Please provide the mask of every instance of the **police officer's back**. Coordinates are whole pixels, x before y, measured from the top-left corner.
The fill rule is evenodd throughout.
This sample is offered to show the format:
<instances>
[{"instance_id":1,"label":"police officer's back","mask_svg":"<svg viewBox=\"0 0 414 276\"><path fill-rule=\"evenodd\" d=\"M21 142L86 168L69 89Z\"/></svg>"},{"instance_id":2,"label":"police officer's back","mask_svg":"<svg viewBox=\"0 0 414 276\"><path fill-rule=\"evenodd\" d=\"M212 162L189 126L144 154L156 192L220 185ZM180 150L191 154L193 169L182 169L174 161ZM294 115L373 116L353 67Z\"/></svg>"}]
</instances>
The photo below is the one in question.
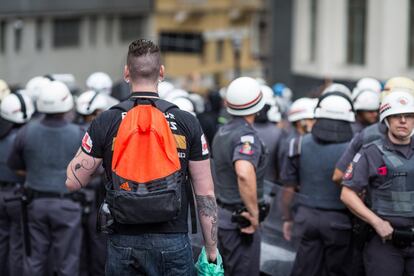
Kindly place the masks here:
<instances>
[{"instance_id":1,"label":"police officer's back","mask_svg":"<svg viewBox=\"0 0 414 276\"><path fill-rule=\"evenodd\" d=\"M75 154L81 139L81 131L79 127L64 120L65 113L73 109L73 101L70 91L62 82L52 81L43 87L37 103L38 111L46 114L42 120L32 121L19 131L8 164L15 170L24 171L26 175L25 186L27 187L28 195L31 199L28 210L30 238L32 250L30 255L25 258L24 270L26 275L44 275L47 265L49 250L54 249L54 268L62 275L77 275L78 271L81 235L79 226L81 216L79 204L73 201L65 185L66 173L66 165Z\"/></svg>"}]
</instances>

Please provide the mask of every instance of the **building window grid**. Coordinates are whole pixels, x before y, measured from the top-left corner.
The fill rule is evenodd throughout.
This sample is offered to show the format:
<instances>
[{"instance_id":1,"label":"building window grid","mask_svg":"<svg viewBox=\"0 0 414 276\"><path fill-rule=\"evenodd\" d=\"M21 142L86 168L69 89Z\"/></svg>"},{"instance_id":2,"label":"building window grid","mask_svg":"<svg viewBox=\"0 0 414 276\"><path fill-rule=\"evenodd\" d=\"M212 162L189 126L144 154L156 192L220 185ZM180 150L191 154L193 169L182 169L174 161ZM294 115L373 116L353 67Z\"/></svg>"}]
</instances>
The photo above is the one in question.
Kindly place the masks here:
<instances>
[{"instance_id":1,"label":"building window grid","mask_svg":"<svg viewBox=\"0 0 414 276\"><path fill-rule=\"evenodd\" d=\"M43 19L40 19L40 18L36 20L35 27L35 47L37 50L41 50L43 47Z\"/></svg>"},{"instance_id":2,"label":"building window grid","mask_svg":"<svg viewBox=\"0 0 414 276\"><path fill-rule=\"evenodd\" d=\"M53 44L55 48L70 47L77 47L80 43L80 25L81 21L80 18L65 18L63 19L55 19L53 27Z\"/></svg>"},{"instance_id":3,"label":"building window grid","mask_svg":"<svg viewBox=\"0 0 414 276\"><path fill-rule=\"evenodd\" d=\"M414 68L414 0L410 0L409 5L409 23L408 46L408 65L410 68Z\"/></svg>"},{"instance_id":4,"label":"building window grid","mask_svg":"<svg viewBox=\"0 0 414 276\"><path fill-rule=\"evenodd\" d=\"M6 21L0 21L0 53L5 53L6 49L6 29L7 25Z\"/></svg>"},{"instance_id":5,"label":"building window grid","mask_svg":"<svg viewBox=\"0 0 414 276\"><path fill-rule=\"evenodd\" d=\"M92 46L96 45L97 39L97 16L94 15L89 18L89 41Z\"/></svg>"},{"instance_id":6,"label":"building window grid","mask_svg":"<svg viewBox=\"0 0 414 276\"><path fill-rule=\"evenodd\" d=\"M310 50L309 61L314 62L316 58L316 40L317 20L317 6L318 0L310 0Z\"/></svg>"},{"instance_id":7,"label":"building window grid","mask_svg":"<svg viewBox=\"0 0 414 276\"><path fill-rule=\"evenodd\" d=\"M218 63L222 63L224 54L224 40L222 39L220 39L216 41L216 62Z\"/></svg>"},{"instance_id":8,"label":"building window grid","mask_svg":"<svg viewBox=\"0 0 414 276\"><path fill-rule=\"evenodd\" d=\"M105 39L107 44L111 44L113 39L114 23L114 18L113 16L109 16L107 17L106 18L106 24L105 35Z\"/></svg>"},{"instance_id":9,"label":"building window grid","mask_svg":"<svg viewBox=\"0 0 414 276\"><path fill-rule=\"evenodd\" d=\"M348 6L347 15L348 19L347 42L347 63L350 64L363 65L365 62L365 54L366 36L367 4L367 0L348 0Z\"/></svg>"},{"instance_id":10,"label":"building window grid","mask_svg":"<svg viewBox=\"0 0 414 276\"><path fill-rule=\"evenodd\" d=\"M120 19L120 29L121 27L120 36L120 40L123 42L129 42L134 40L138 38L143 35L144 18L141 16L122 16Z\"/></svg>"}]
</instances>

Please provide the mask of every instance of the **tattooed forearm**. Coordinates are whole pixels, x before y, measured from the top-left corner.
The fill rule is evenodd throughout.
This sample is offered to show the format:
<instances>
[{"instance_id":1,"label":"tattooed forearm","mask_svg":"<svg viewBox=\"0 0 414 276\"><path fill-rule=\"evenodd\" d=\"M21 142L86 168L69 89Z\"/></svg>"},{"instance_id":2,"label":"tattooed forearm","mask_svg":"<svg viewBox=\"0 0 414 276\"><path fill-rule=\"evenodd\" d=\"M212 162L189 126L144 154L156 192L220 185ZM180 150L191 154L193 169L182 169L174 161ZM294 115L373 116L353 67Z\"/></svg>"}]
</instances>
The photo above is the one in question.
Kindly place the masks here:
<instances>
[{"instance_id":1,"label":"tattooed forearm","mask_svg":"<svg viewBox=\"0 0 414 276\"><path fill-rule=\"evenodd\" d=\"M196 195L196 199L198 210L199 215L208 218L210 218L211 224L211 239L214 244L217 244L217 207L215 197L210 195L206 195L204 196L200 195Z\"/></svg>"}]
</instances>

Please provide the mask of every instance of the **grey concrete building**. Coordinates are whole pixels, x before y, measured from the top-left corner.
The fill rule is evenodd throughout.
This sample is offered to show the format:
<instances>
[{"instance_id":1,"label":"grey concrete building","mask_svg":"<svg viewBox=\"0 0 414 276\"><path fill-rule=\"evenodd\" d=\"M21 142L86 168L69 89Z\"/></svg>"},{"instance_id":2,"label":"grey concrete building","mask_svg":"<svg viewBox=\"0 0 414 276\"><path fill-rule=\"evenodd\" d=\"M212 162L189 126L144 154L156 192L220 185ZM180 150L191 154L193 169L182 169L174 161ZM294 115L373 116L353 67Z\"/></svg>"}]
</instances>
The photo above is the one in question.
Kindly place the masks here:
<instances>
[{"instance_id":1,"label":"grey concrete building","mask_svg":"<svg viewBox=\"0 0 414 276\"><path fill-rule=\"evenodd\" d=\"M72 73L75 77L78 85L83 89L86 78L91 73L97 71L107 72L115 80L121 79L128 43L138 37L155 38L155 34L151 33L152 27L152 21L153 1L147 0L136 1L132 0L73 0L69 1L57 0L3 0L0 6L0 78L5 80L9 83L24 85L32 76L56 73Z\"/></svg>"}]
</instances>

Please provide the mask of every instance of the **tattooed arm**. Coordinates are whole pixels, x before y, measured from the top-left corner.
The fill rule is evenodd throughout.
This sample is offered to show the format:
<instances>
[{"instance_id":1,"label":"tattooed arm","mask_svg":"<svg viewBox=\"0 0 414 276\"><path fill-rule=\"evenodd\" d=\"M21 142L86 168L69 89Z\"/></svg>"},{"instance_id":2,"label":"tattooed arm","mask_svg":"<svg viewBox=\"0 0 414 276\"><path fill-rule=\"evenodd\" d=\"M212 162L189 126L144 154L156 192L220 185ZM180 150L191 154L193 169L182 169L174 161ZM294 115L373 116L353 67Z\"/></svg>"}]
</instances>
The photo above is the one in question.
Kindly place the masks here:
<instances>
[{"instance_id":1,"label":"tattooed arm","mask_svg":"<svg viewBox=\"0 0 414 276\"><path fill-rule=\"evenodd\" d=\"M198 213L206 248L208 258L211 262L216 260L217 236L217 225L218 221L217 214L217 207L214 192L214 186L210 166L210 161L209 159L201 161L189 161L189 169L193 183L196 199Z\"/></svg>"},{"instance_id":2,"label":"tattooed arm","mask_svg":"<svg viewBox=\"0 0 414 276\"><path fill-rule=\"evenodd\" d=\"M92 176L102 162L102 159L92 157L86 154L85 154L80 148L75 156L69 164L67 168L67 175L66 186L69 191L73 191L78 190L87 185L90 181Z\"/></svg>"}]
</instances>

